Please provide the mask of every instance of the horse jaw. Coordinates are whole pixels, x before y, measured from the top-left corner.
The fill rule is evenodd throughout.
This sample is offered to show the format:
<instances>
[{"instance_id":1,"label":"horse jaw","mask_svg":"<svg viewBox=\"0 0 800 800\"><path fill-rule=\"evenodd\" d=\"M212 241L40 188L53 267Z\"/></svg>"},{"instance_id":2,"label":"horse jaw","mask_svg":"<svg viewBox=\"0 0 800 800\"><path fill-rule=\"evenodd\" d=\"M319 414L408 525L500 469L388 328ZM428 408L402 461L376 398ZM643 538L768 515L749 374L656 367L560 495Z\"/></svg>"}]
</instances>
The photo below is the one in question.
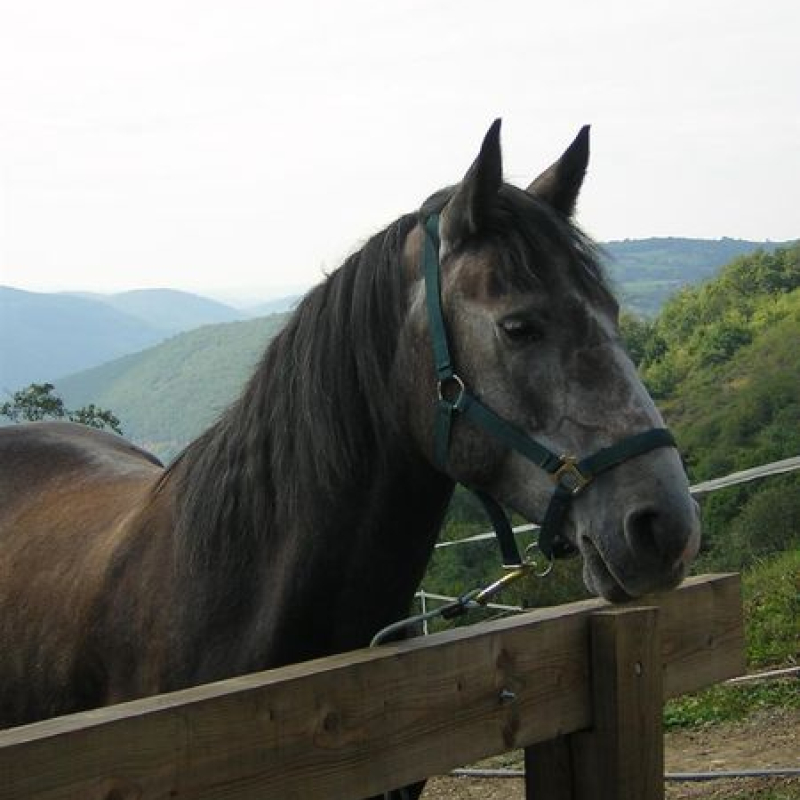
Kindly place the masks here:
<instances>
[{"instance_id":1,"label":"horse jaw","mask_svg":"<svg viewBox=\"0 0 800 800\"><path fill-rule=\"evenodd\" d=\"M634 457L599 475L572 498L563 533L579 551L584 560L583 578L588 591L612 601L621 601L678 585L687 573L700 545L699 509L689 493L688 481L677 450L664 447ZM536 381L540 390L549 393L554 411L544 428L528 431L555 452L572 455L580 459L638 432L663 427L664 422L623 350L617 344L609 343L582 354L577 353L565 373ZM532 522L541 522L554 490L550 477L522 456L512 453L495 476L489 492ZM595 383L585 380L587 370L604 376L605 390L601 394L590 388Z\"/></svg>"}]
</instances>

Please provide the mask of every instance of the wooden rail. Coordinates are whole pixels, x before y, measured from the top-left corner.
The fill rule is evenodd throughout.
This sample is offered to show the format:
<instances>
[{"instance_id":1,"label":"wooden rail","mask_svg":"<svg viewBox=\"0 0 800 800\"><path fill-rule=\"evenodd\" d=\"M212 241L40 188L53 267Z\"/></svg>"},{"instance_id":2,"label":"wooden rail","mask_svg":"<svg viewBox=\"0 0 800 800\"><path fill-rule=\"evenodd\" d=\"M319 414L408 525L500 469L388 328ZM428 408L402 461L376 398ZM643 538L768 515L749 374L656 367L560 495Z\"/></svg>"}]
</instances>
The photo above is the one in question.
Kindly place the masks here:
<instances>
[{"instance_id":1,"label":"wooden rail","mask_svg":"<svg viewBox=\"0 0 800 800\"><path fill-rule=\"evenodd\" d=\"M739 577L730 575L694 578L672 593L648 599L646 605L611 606L601 601L585 601L370 650L363 650L38 723L0 732L0 800L164 800L171 798L213 800L358 800L512 748L526 747L531 771L528 796L543 800L562 797L651 800L663 796L662 700L742 673L743 637ZM544 775L542 756L552 757Z\"/></svg>"}]
</instances>

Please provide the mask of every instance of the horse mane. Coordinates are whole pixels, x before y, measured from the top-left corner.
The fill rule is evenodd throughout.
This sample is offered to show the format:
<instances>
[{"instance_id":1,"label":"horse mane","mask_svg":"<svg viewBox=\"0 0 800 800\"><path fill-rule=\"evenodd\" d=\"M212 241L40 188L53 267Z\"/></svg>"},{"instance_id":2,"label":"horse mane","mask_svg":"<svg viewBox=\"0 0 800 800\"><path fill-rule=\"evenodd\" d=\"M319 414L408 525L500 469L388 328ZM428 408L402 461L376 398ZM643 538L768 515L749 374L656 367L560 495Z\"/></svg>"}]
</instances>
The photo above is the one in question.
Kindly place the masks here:
<instances>
[{"instance_id":1,"label":"horse mane","mask_svg":"<svg viewBox=\"0 0 800 800\"><path fill-rule=\"evenodd\" d=\"M407 306L407 277L401 263L404 241L416 222L431 213L441 211L454 191L448 188L430 197L418 214L407 214L373 237L302 300L282 331L273 339L242 394L211 428L190 444L166 472L161 483L175 482L176 544L195 567L225 573L225 565L242 575L257 546L280 530L309 530L329 524L334 502L341 507L342 493L352 492L352 506L360 505L357 490L372 483L385 467L381 462L386 439L394 435L396 398L390 396L388 379ZM485 224L480 243L497 241L498 268L511 284L527 290L552 283L547 270L557 252L566 263L567 279L590 295L611 298L595 246L573 223L528 193L504 183Z\"/></svg>"},{"instance_id":2,"label":"horse mane","mask_svg":"<svg viewBox=\"0 0 800 800\"><path fill-rule=\"evenodd\" d=\"M271 342L243 392L212 427L190 444L169 468L160 483L175 482L177 545L196 568L243 568L254 548L274 531L329 525L330 499L350 486L364 486L379 467L382 450L378 438L392 435L393 421L389 412L395 404L387 386L401 325L406 312L407 279L400 263L404 241L417 220L415 213L402 217L376 235L303 298L281 332Z\"/></svg>"}]
</instances>

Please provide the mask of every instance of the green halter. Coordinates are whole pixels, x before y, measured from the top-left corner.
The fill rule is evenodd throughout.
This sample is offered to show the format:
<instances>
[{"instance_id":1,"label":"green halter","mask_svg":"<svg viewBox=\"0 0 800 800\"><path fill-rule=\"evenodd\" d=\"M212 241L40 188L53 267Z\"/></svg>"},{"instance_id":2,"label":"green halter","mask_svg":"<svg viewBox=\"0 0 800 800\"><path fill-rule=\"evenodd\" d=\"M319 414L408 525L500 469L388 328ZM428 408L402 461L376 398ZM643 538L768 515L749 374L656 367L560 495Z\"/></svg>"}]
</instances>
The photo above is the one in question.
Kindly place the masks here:
<instances>
[{"instance_id":1,"label":"green halter","mask_svg":"<svg viewBox=\"0 0 800 800\"><path fill-rule=\"evenodd\" d=\"M581 460L571 456L559 456L501 417L469 393L463 381L455 371L450 352L441 303L441 273L439 261L439 215L433 214L426 218L423 259L423 269L426 291L426 302L438 384L438 398L434 436L435 459L442 470L446 470L453 419L458 413L550 474L555 486L541 526L538 547L548 560L574 554L575 549L562 532L571 499L580 492L598 475L634 457L658 448L676 446L673 436L666 428L656 428L628 437ZM481 491L468 487L482 503L494 526L505 567L511 568L523 566L510 524L503 510L495 499Z\"/></svg>"}]
</instances>

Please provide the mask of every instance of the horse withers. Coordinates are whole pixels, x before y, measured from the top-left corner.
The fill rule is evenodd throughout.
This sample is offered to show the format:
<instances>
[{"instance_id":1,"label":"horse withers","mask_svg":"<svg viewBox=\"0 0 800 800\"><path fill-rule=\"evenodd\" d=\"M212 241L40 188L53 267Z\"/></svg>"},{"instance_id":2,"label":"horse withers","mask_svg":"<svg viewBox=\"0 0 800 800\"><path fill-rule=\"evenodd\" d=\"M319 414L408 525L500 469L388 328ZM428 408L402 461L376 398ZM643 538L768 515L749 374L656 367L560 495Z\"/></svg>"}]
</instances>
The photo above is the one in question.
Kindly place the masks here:
<instances>
[{"instance_id":1,"label":"horse withers","mask_svg":"<svg viewBox=\"0 0 800 800\"><path fill-rule=\"evenodd\" d=\"M0 725L10 726L365 646L379 629L406 614L431 554L455 481L477 489L533 521L541 521L554 490L550 474L468 416L454 413L443 460L434 442L441 393L422 267L429 221L434 216L442 323L458 379L480 406L552 453L584 457L664 425L621 344L617 323L618 307L605 281L595 247L571 220L588 161L588 129L583 130L561 158L524 190L502 182L499 124L494 124L465 178L386 227L304 298L281 332L274 338L238 400L165 470L155 458L113 435L72 424L40 423L0 428ZM663 443L620 460L574 497L564 515L561 536L583 555L585 584L592 592L616 601L675 586L682 580L699 546L698 516L676 448Z\"/></svg>"}]
</instances>

